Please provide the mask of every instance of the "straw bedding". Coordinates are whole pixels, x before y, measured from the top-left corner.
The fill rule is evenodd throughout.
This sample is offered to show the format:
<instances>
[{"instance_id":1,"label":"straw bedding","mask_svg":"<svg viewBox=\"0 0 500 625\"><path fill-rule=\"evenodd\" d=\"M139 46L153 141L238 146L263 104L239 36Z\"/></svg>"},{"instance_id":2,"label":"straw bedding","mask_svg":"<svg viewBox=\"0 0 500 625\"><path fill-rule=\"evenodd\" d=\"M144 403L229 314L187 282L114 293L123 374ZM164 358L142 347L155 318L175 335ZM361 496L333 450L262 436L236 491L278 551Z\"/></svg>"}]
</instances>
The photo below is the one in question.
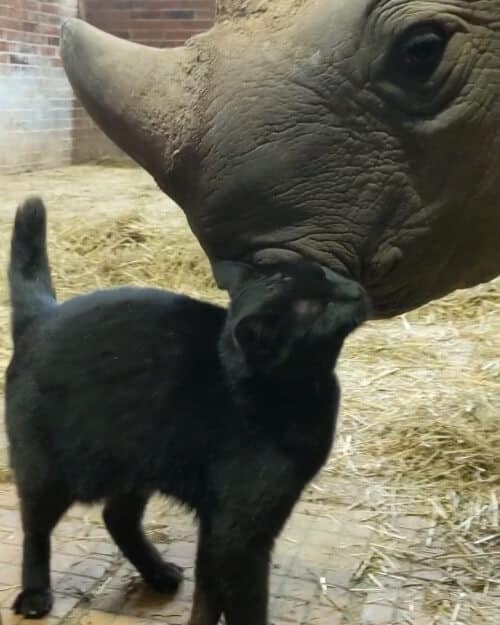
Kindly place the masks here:
<instances>
[{"instance_id":1,"label":"straw bedding","mask_svg":"<svg viewBox=\"0 0 500 625\"><path fill-rule=\"evenodd\" d=\"M333 512L345 493L352 494L350 508L371 510L370 522L377 536L352 579L352 590L368 588L385 594L396 584L398 588L398 623L492 624L500 622L500 281L468 291L460 292L394 320L369 324L350 339L338 367L343 389L342 422L332 460L306 494L306 500ZM140 170L109 167L88 167L9 178L9 206L0 217L0 260L5 267L14 204L30 191L44 192L49 209L49 247L58 296L62 299L96 288L126 284L153 285L182 291L220 303L225 298L215 287L205 257L183 221ZM7 299L4 275L0 279L0 362L5 366L10 352ZM424 612L430 620L418 620ZM416 596L420 605L411 604Z\"/></svg>"}]
</instances>

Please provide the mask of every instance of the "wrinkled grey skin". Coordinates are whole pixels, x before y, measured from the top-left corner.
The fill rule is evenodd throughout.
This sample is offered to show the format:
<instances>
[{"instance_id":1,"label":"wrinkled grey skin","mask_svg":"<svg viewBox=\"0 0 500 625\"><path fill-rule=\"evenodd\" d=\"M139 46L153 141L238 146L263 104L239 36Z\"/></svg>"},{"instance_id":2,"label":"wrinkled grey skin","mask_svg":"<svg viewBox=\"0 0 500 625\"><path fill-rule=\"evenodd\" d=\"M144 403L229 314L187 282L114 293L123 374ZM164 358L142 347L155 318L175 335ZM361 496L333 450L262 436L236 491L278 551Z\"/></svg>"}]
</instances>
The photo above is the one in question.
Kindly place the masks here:
<instances>
[{"instance_id":1,"label":"wrinkled grey skin","mask_svg":"<svg viewBox=\"0 0 500 625\"><path fill-rule=\"evenodd\" d=\"M153 175L160 187L179 203L211 260L253 257L264 262L272 255L292 252L311 257L362 282L373 298L377 318L406 311L458 288L471 286L500 274L500 0L288 0L264 3L251 0L225 0L220 7L225 20L181 49L158 51L117 40L73 19L63 29L62 54L66 70L78 97L104 131Z\"/></svg>"}]
</instances>

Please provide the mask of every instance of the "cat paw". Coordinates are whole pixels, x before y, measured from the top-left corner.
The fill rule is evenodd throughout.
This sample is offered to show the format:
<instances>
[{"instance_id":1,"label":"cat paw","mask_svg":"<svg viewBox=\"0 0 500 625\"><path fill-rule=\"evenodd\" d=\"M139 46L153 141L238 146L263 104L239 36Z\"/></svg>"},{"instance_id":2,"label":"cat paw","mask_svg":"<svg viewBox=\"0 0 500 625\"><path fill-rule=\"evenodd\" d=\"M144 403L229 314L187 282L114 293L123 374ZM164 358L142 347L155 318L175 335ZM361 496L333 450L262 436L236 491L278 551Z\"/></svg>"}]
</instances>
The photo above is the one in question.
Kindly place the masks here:
<instances>
[{"instance_id":1,"label":"cat paw","mask_svg":"<svg viewBox=\"0 0 500 625\"><path fill-rule=\"evenodd\" d=\"M159 593L166 594L173 594L178 590L183 578L183 573L182 568L174 564L167 562L165 562L155 570L143 578L150 588Z\"/></svg>"},{"instance_id":2,"label":"cat paw","mask_svg":"<svg viewBox=\"0 0 500 625\"><path fill-rule=\"evenodd\" d=\"M44 617L51 611L53 602L52 594L50 589L44 589L40 590L24 590L18 595L13 604L12 608L15 613L23 616L29 619L39 619Z\"/></svg>"}]
</instances>

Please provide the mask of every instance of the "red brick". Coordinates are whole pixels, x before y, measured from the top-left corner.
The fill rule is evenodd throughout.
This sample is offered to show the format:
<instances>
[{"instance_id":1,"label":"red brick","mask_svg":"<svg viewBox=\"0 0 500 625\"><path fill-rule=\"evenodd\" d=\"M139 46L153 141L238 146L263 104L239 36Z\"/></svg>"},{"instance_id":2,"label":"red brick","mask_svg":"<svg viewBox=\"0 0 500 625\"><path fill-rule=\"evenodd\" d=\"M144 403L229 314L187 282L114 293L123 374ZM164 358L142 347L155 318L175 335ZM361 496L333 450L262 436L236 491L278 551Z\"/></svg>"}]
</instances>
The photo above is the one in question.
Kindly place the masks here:
<instances>
[{"instance_id":1,"label":"red brick","mask_svg":"<svg viewBox=\"0 0 500 625\"><path fill-rule=\"evenodd\" d=\"M22 30L21 21L20 19L12 18L3 18L2 21L2 26L4 29L17 30L15 31Z\"/></svg>"},{"instance_id":2,"label":"red brick","mask_svg":"<svg viewBox=\"0 0 500 625\"><path fill-rule=\"evenodd\" d=\"M62 64L59 54L59 39L61 23L66 16L77 15L79 0L0 0L0 81L11 81L20 94L12 102L12 110L2 111L9 121L7 128L0 136L0 145L13 146L1 151L0 171L26 170L44 166L65 164L73 158L79 160L108 152L118 155L118 149L109 142L76 101L61 69ZM192 35L210 27L213 22L216 0L141 0L86 0L83 5L87 20L98 27L117 36L160 48L181 45ZM10 539L11 545L17 545L21 539L17 528ZM47 107L47 111L40 112L40 106Z\"/></svg>"},{"instance_id":3,"label":"red brick","mask_svg":"<svg viewBox=\"0 0 500 625\"><path fill-rule=\"evenodd\" d=\"M45 13L50 13L58 15L60 15L62 11L60 5L57 3L51 3L45 2L41 4L41 11Z\"/></svg>"},{"instance_id":4,"label":"red brick","mask_svg":"<svg viewBox=\"0 0 500 625\"><path fill-rule=\"evenodd\" d=\"M215 0L161 0L145 0L141 3L133 3L126 0L113 0L103 8L101 3L94 0L88 0L86 6L86 18L94 25L115 35L145 44L160 47L185 41L192 35L212 27L215 11ZM204 11L201 14L195 11Z\"/></svg>"}]
</instances>

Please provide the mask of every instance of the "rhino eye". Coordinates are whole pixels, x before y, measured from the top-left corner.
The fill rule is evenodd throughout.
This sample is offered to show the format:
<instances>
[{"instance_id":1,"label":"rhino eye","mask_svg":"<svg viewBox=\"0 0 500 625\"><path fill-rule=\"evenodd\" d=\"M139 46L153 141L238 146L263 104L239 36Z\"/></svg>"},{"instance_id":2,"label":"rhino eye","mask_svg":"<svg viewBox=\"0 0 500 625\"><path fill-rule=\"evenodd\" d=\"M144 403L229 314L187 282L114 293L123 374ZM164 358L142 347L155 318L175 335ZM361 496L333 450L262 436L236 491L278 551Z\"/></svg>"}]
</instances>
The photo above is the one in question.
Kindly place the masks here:
<instances>
[{"instance_id":1,"label":"rhino eye","mask_svg":"<svg viewBox=\"0 0 500 625\"><path fill-rule=\"evenodd\" d=\"M425 81L432 77L442 60L448 43L448 35L441 27L435 24L426 24L414 27L404 34L396 47L395 53L397 65L403 79Z\"/></svg>"}]
</instances>

